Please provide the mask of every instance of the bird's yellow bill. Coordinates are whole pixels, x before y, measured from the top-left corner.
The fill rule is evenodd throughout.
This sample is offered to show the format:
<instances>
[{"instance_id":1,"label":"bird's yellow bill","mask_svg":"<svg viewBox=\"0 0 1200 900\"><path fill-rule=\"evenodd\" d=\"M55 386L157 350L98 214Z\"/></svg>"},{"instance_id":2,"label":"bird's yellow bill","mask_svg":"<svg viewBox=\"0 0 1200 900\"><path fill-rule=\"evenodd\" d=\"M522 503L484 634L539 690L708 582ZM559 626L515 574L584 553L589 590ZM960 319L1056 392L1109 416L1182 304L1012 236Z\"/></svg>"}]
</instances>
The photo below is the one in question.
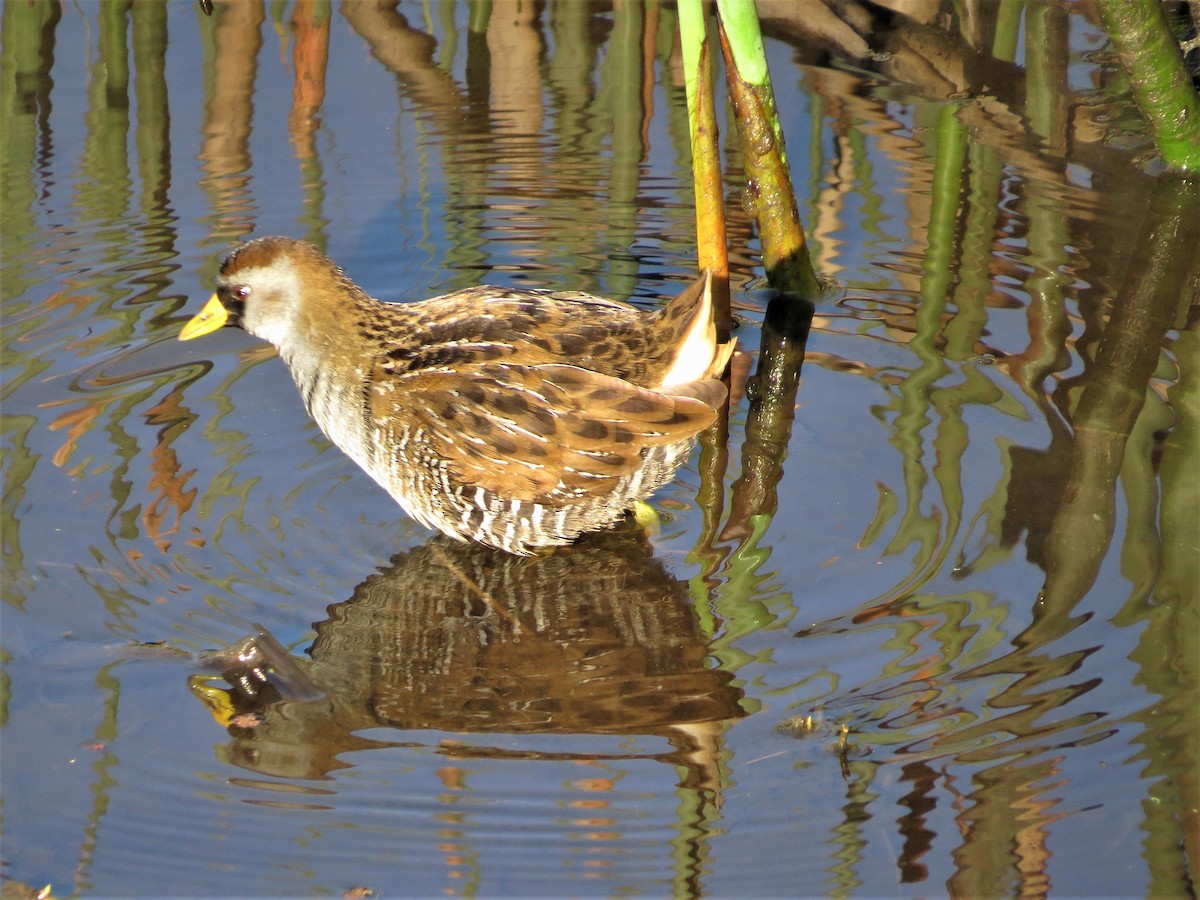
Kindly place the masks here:
<instances>
[{"instance_id":1,"label":"bird's yellow bill","mask_svg":"<svg viewBox=\"0 0 1200 900\"><path fill-rule=\"evenodd\" d=\"M190 340L210 333L222 327L227 322L228 314L214 292L200 312L186 323L179 335L179 341Z\"/></svg>"},{"instance_id":2,"label":"bird's yellow bill","mask_svg":"<svg viewBox=\"0 0 1200 900\"><path fill-rule=\"evenodd\" d=\"M191 675L188 680L189 688L195 696L203 702L217 723L223 727L228 727L236 714L230 690L216 687L216 683L222 681L221 676Z\"/></svg>"}]
</instances>

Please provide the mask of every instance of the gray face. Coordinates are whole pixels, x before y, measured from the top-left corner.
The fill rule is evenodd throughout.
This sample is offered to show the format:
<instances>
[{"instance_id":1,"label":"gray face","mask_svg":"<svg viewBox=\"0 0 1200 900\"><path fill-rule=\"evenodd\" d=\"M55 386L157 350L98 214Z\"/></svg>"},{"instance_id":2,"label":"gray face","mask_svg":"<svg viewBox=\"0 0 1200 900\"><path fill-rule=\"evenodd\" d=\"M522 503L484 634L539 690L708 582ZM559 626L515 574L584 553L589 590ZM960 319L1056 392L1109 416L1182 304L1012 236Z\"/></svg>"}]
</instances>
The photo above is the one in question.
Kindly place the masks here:
<instances>
[{"instance_id":1,"label":"gray face","mask_svg":"<svg viewBox=\"0 0 1200 900\"><path fill-rule=\"evenodd\" d=\"M277 256L270 264L241 268L219 277L217 283L217 293L234 322L250 333L280 347L286 343L296 317L296 311L300 301L300 281L293 262L285 256Z\"/></svg>"}]
</instances>

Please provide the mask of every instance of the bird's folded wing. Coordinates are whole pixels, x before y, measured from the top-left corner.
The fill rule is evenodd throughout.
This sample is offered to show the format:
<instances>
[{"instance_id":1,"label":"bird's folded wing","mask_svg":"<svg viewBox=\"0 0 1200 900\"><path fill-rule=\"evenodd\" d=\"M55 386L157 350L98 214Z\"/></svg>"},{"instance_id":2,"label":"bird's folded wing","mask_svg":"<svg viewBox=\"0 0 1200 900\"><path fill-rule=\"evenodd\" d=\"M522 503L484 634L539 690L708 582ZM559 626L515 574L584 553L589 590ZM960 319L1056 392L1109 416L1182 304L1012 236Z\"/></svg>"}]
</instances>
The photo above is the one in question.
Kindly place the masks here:
<instances>
[{"instance_id":1,"label":"bird's folded wing","mask_svg":"<svg viewBox=\"0 0 1200 900\"><path fill-rule=\"evenodd\" d=\"M539 502L551 502L604 494L638 469L650 448L689 439L715 421L714 403L724 398L721 382L702 383L697 389L682 385L667 394L641 388L626 381L563 364L521 365L493 363L452 370L444 369L395 374L379 367L369 399L372 422L387 444L398 452L419 455L427 466L444 464L452 481L462 486L480 488L506 498Z\"/></svg>"}]
</instances>

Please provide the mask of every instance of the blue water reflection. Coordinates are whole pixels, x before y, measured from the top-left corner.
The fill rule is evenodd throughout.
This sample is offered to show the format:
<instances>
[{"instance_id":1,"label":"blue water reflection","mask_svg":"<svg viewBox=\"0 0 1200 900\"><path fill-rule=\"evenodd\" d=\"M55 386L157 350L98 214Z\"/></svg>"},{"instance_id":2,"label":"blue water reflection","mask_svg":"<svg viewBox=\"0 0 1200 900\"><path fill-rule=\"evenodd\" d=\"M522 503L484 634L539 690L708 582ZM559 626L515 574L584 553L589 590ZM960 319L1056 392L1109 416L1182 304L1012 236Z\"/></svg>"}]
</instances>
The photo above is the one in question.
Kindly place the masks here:
<instances>
[{"instance_id":1,"label":"blue water reflection","mask_svg":"<svg viewBox=\"0 0 1200 900\"><path fill-rule=\"evenodd\" d=\"M283 364L238 330L179 345L177 331L208 294L221 252L248 234L286 233L316 241L372 295L403 302L479 283L591 290L651 308L691 279L697 262L687 124L673 7L650 4L523 3L415 3L227 2L206 18L194 4L36 2L3 6L3 700L4 878L67 895L293 896L370 888L381 894L923 895L1186 895L1194 862L1197 633L1195 183L1163 174L1089 4L985 4L981 18L920 20L863 3L864 17L823 32L780 5L763 20L785 138L816 267L839 283L787 341L769 312L732 123L723 117L733 292L741 348L727 439L709 439L654 504L663 521L510 572L511 560L431 539L308 421ZM240 668L212 652L260 635L269 657Z\"/></svg>"}]
</instances>

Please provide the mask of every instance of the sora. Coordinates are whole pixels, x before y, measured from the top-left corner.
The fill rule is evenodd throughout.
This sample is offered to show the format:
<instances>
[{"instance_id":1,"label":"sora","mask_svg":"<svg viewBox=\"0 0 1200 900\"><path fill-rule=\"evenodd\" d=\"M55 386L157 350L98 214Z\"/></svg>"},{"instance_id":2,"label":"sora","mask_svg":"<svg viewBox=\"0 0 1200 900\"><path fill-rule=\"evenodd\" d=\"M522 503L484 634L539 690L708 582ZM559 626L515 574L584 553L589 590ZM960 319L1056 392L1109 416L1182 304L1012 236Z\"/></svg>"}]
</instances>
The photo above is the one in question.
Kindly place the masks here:
<instances>
[{"instance_id":1,"label":"sora","mask_svg":"<svg viewBox=\"0 0 1200 900\"><path fill-rule=\"evenodd\" d=\"M212 298L179 334L184 341L232 324L274 344L292 374L307 409L327 437L376 480L415 520L461 540L472 539L522 556L539 547L567 544L581 533L608 527L636 502L668 482L726 395L720 377L734 345L717 343L708 273L661 310L648 314L632 306L583 293L475 287L419 302L389 305L368 297L338 266L307 242L268 236L239 246L224 259Z\"/></svg>"}]
</instances>

